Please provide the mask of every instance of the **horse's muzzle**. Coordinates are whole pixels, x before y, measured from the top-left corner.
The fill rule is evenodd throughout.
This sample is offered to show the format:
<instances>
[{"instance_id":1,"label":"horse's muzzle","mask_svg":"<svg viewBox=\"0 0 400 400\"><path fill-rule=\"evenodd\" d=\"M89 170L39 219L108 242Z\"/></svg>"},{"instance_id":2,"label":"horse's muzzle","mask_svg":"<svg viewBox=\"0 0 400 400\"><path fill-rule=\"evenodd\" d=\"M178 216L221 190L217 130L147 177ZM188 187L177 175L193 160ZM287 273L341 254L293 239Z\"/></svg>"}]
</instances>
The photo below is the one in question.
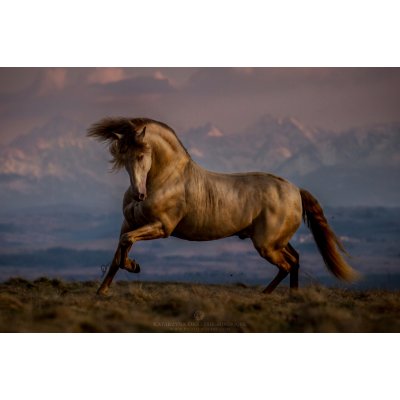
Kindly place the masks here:
<instances>
[{"instance_id":1,"label":"horse's muzzle","mask_svg":"<svg viewBox=\"0 0 400 400\"><path fill-rule=\"evenodd\" d=\"M145 200L147 196L145 196L147 195L143 193L139 193L137 194L136 194L133 196L135 200L136 201L140 202Z\"/></svg>"}]
</instances>

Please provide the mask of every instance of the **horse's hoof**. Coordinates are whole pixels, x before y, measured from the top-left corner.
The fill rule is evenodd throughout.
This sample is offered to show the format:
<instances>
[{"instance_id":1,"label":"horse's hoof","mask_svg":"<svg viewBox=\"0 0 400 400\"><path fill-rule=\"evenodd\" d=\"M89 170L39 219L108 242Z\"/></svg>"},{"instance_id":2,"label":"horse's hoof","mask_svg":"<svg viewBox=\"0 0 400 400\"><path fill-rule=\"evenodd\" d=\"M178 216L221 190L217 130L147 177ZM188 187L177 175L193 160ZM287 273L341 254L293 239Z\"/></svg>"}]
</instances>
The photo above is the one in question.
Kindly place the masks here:
<instances>
[{"instance_id":1,"label":"horse's hoof","mask_svg":"<svg viewBox=\"0 0 400 400\"><path fill-rule=\"evenodd\" d=\"M106 297L108 297L108 289L105 289L99 288L96 293L97 296L105 298Z\"/></svg>"},{"instance_id":2,"label":"horse's hoof","mask_svg":"<svg viewBox=\"0 0 400 400\"><path fill-rule=\"evenodd\" d=\"M266 294L267 295L271 294L274 290L275 289L271 289L267 287L268 288L265 288L262 292L262 294Z\"/></svg>"},{"instance_id":3,"label":"horse's hoof","mask_svg":"<svg viewBox=\"0 0 400 400\"><path fill-rule=\"evenodd\" d=\"M133 260L129 259L125 260L127 261L125 265L121 266L121 268L131 273L139 273L140 271L140 265Z\"/></svg>"}]
</instances>

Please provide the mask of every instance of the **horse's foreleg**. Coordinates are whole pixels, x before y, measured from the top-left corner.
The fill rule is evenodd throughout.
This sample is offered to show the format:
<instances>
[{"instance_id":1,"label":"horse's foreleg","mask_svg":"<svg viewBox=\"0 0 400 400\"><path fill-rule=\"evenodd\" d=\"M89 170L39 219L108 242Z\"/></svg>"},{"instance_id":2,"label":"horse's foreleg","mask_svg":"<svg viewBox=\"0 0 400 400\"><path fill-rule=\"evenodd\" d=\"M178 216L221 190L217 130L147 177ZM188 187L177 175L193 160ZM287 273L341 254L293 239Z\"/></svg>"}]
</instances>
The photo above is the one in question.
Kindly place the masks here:
<instances>
[{"instance_id":1,"label":"horse's foreleg","mask_svg":"<svg viewBox=\"0 0 400 400\"><path fill-rule=\"evenodd\" d=\"M121 246L119 245L114 255L113 259L105 277L101 285L97 291L97 294L103 295L107 293L108 289L120 266L122 259L124 262L131 261L126 259L127 251L129 253L130 245L126 252L124 250L124 256L125 258L121 258ZM123 234L129 231L129 226L125 219L121 228L120 235L120 239Z\"/></svg>"},{"instance_id":2,"label":"horse's foreleg","mask_svg":"<svg viewBox=\"0 0 400 400\"><path fill-rule=\"evenodd\" d=\"M106 294L119 268L125 269L129 272L133 272L136 273L140 272L140 266L134 260L130 260L127 256L131 246L118 246L117 250L112 261L111 265L108 270L107 274L97 292L99 295Z\"/></svg>"},{"instance_id":3,"label":"horse's foreleg","mask_svg":"<svg viewBox=\"0 0 400 400\"><path fill-rule=\"evenodd\" d=\"M123 225L121 232L119 245L107 274L97 292L99 294L106 294L115 275L119 268L125 269L131 272L139 272L139 266L135 262L135 269L131 271L131 260L128 259L128 255L133 243L142 240L150 240L165 237L165 232L160 222L156 222L131 231L127 232L127 226Z\"/></svg>"},{"instance_id":4,"label":"horse's foreleg","mask_svg":"<svg viewBox=\"0 0 400 400\"><path fill-rule=\"evenodd\" d=\"M124 233L120 238L120 244L119 242L121 248L131 248L132 244L138 241L145 240L150 240L159 238L166 237L164 228L161 222L155 222L150 224L146 225L132 231ZM127 256L128 250L126 249L123 254Z\"/></svg>"},{"instance_id":5,"label":"horse's foreleg","mask_svg":"<svg viewBox=\"0 0 400 400\"><path fill-rule=\"evenodd\" d=\"M165 237L165 232L160 222L155 222L129 232L122 234L120 238L119 248L121 249L121 257L119 263L119 267L126 270L130 272L140 272L140 266L135 262L128 259L128 254L134 242L142 240L150 240Z\"/></svg>"},{"instance_id":6,"label":"horse's foreleg","mask_svg":"<svg viewBox=\"0 0 400 400\"><path fill-rule=\"evenodd\" d=\"M119 268L121 257L121 250L120 246L118 246L113 259L110 267L101 285L97 291L98 296L99 295L104 295L106 294L113 279L115 275Z\"/></svg>"},{"instance_id":7,"label":"horse's foreleg","mask_svg":"<svg viewBox=\"0 0 400 400\"><path fill-rule=\"evenodd\" d=\"M128 246L120 246L121 252L121 257L119 265L119 268L123 269L131 273L139 273L140 271L140 265L134 260L128 258L128 254L132 246L130 245Z\"/></svg>"},{"instance_id":8,"label":"horse's foreleg","mask_svg":"<svg viewBox=\"0 0 400 400\"><path fill-rule=\"evenodd\" d=\"M121 236L119 245L121 250L121 255L119 267L128 271L136 273L140 272L140 266L136 262L129 259L128 254L134 242L142 240L150 240L165 237L164 231L161 223L157 222L152 224L146 225L140 228L126 233Z\"/></svg>"}]
</instances>

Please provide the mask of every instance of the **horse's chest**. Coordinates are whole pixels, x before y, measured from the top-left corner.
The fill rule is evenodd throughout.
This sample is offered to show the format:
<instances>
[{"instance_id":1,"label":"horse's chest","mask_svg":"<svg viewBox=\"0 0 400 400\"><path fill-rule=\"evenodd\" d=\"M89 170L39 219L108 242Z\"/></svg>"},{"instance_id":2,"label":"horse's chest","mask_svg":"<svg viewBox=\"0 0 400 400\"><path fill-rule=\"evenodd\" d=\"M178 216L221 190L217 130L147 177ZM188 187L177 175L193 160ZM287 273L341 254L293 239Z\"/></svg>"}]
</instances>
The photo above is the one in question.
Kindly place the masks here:
<instances>
[{"instance_id":1,"label":"horse's chest","mask_svg":"<svg viewBox=\"0 0 400 400\"><path fill-rule=\"evenodd\" d=\"M149 222L147 217L146 216L143 211L140 203L136 202L132 202L127 206L123 209L125 219L131 227L132 229L135 228L145 225Z\"/></svg>"}]
</instances>

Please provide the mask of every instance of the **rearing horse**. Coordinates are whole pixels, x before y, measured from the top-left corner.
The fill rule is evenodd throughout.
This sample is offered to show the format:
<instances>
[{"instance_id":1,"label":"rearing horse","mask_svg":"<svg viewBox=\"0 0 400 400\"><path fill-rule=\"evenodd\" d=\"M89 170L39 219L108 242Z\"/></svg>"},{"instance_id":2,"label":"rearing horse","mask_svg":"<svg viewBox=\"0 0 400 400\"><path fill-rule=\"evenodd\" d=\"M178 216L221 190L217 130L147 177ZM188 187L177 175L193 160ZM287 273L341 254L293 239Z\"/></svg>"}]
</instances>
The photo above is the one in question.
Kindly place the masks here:
<instances>
[{"instance_id":1,"label":"rearing horse","mask_svg":"<svg viewBox=\"0 0 400 400\"><path fill-rule=\"evenodd\" d=\"M298 288L299 255L289 241L304 219L311 231L327 268L339 279L350 281L356 278L357 274L344 260L339 251L345 252L341 243L330 227L317 200L308 192L279 177L266 173L248 173L226 174L207 171L194 162L172 129L163 123L143 118L105 118L89 127L88 135L108 143L114 169L126 168L130 178L130 185L124 195L123 204L124 219L121 229L119 244L107 274L98 290L97 294L105 294L119 268L132 272L140 272L139 264L128 258L128 253L135 242L172 236L193 241L206 241L235 236L242 239L250 238L259 254L278 268L278 273L265 289L265 293L271 293L285 277L290 273L290 288Z\"/></svg>"}]
</instances>

